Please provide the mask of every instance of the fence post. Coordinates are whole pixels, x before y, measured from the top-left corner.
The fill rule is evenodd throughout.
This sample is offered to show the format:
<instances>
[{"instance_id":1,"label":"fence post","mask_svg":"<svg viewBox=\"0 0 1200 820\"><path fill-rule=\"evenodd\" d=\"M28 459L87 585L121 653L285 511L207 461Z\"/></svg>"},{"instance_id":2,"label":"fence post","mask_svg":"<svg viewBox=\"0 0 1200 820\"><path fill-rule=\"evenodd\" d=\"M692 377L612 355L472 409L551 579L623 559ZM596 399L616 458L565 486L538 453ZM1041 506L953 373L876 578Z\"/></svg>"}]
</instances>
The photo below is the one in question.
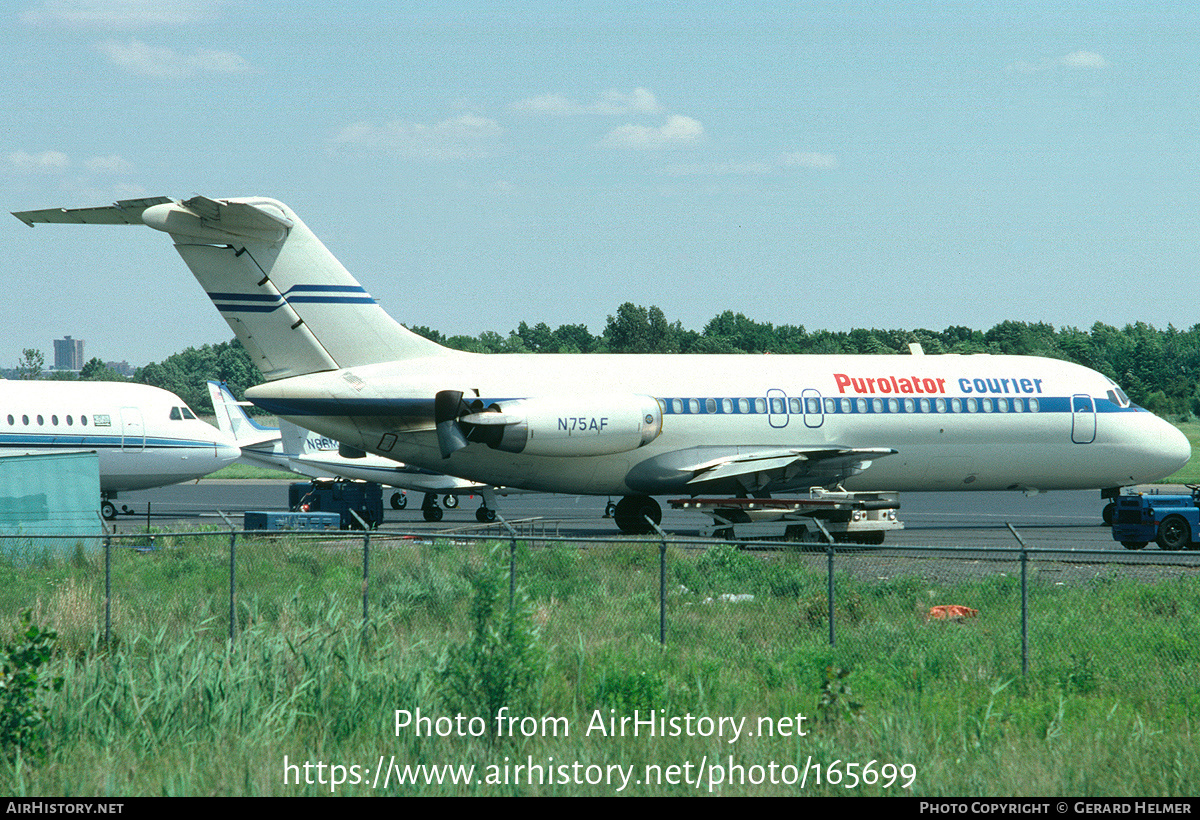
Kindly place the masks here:
<instances>
[{"instance_id":1,"label":"fence post","mask_svg":"<svg viewBox=\"0 0 1200 820\"><path fill-rule=\"evenodd\" d=\"M1021 574L1021 628L1022 650L1022 676L1028 676L1028 592L1027 573L1028 555L1027 546L1019 534L1009 522L1005 524L1021 546L1020 554Z\"/></svg>"},{"instance_id":2,"label":"fence post","mask_svg":"<svg viewBox=\"0 0 1200 820\"><path fill-rule=\"evenodd\" d=\"M232 645L236 636L236 596L235 592L236 586L235 568L236 562L236 530L231 529L230 534L229 571L229 639Z\"/></svg>"},{"instance_id":3,"label":"fence post","mask_svg":"<svg viewBox=\"0 0 1200 820\"><path fill-rule=\"evenodd\" d=\"M835 540L824 525L819 519L813 518L812 520L826 539L827 569L827 595L829 630L829 640L830 646L836 646L835 633L835 600L834 577L834 559L835 555L834 546Z\"/></svg>"},{"instance_id":4,"label":"fence post","mask_svg":"<svg viewBox=\"0 0 1200 820\"><path fill-rule=\"evenodd\" d=\"M356 511L351 508L350 513L358 522L364 531L363 544L363 555L362 602L362 620L363 636L365 640L369 616L368 611L369 569L369 549L370 527Z\"/></svg>"},{"instance_id":5,"label":"fence post","mask_svg":"<svg viewBox=\"0 0 1200 820\"><path fill-rule=\"evenodd\" d=\"M105 555L105 642L107 646L111 641L111 554L112 540L111 535L106 534L104 539Z\"/></svg>"},{"instance_id":6,"label":"fence post","mask_svg":"<svg viewBox=\"0 0 1200 820\"><path fill-rule=\"evenodd\" d=\"M509 608L510 616L513 614L515 605L515 555L518 532L497 512L496 518L508 532L510 536L509 573Z\"/></svg>"},{"instance_id":7,"label":"fence post","mask_svg":"<svg viewBox=\"0 0 1200 820\"><path fill-rule=\"evenodd\" d=\"M666 612L666 567L667 537L664 531L648 516L643 516L660 538L660 571L659 575L660 611L660 645L665 646Z\"/></svg>"},{"instance_id":8,"label":"fence post","mask_svg":"<svg viewBox=\"0 0 1200 820\"><path fill-rule=\"evenodd\" d=\"M829 635L829 642L831 647L836 645L835 630L835 600L834 567L835 550L831 540L826 546L827 562L827 588Z\"/></svg>"}]
</instances>

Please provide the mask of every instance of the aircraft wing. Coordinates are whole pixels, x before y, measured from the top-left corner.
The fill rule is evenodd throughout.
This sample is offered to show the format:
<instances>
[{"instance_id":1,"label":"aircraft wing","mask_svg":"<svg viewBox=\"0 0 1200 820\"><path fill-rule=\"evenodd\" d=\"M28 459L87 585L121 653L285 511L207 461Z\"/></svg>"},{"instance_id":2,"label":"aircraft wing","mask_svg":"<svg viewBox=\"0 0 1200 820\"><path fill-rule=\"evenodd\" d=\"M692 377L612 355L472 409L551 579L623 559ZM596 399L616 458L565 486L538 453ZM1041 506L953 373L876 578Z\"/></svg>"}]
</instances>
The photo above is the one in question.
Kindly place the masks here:
<instances>
[{"instance_id":1,"label":"aircraft wing","mask_svg":"<svg viewBox=\"0 0 1200 820\"><path fill-rule=\"evenodd\" d=\"M772 487L831 486L866 470L874 460L898 452L887 448L839 448L795 447L791 448L766 448L720 457L685 467L696 474L687 484L696 485L734 479L748 490L760 490Z\"/></svg>"}]
</instances>

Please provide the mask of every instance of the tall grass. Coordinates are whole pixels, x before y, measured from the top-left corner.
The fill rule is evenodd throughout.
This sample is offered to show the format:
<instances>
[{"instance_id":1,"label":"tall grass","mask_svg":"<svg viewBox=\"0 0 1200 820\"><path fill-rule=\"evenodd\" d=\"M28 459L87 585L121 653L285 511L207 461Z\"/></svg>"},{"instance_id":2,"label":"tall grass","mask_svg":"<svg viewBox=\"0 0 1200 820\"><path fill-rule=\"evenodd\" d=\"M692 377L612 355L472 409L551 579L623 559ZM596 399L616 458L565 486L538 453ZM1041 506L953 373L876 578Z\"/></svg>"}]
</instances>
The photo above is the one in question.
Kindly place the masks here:
<instances>
[{"instance_id":1,"label":"tall grass","mask_svg":"<svg viewBox=\"0 0 1200 820\"><path fill-rule=\"evenodd\" d=\"M67 682L45 700L45 756L0 760L0 788L13 794L317 795L333 791L314 768L285 782L284 761L357 765L373 779L378 764L475 764L477 783L382 787L345 783L338 794L614 794L615 785L516 781L511 768L518 763L634 766L639 780L647 767L734 761L743 767L821 764L913 764L917 777L910 788L806 782L805 794L1020 795L1194 795L1200 785L1197 716L1200 712L1200 582L1196 578L1148 583L1108 576L1074 586L1035 582L1031 597L1031 671L1021 676L1018 583L1004 576L933 582L919 572L871 582L837 574L836 647L829 646L823 558L789 553L754 555L719 546L698 555L669 550L668 644L657 644L657 545L519 548L517 599L509 607L505 552L477 546L392 544L373 550L369 624L361 623L361 557L354 548L321 541L281 540L238 543L237 640L228 641L227 535L144 554L123 548L114 554L114 641L102 642L103 580L101 559L85 557L0 569L4 614L32 606L36 622L60 633L51 671ZM806 731L746 736L607 736L593 721L634 715L730 718L755 731L758 718L790 718ZM480 717L488 728L483 736L396 734L396 709L430 717ZM754 783L748 771L744 782L702 783L699 793L796 794L799 785ZM496 736L498 703L518 717L553 717L527 736ZM964 623L925 621L933 603L963 603L981 612ZM691 794L695 785L630 783L624 794ZM752 595L754 600L724 601L721 593Z\"/></svg>"}]
</instances>

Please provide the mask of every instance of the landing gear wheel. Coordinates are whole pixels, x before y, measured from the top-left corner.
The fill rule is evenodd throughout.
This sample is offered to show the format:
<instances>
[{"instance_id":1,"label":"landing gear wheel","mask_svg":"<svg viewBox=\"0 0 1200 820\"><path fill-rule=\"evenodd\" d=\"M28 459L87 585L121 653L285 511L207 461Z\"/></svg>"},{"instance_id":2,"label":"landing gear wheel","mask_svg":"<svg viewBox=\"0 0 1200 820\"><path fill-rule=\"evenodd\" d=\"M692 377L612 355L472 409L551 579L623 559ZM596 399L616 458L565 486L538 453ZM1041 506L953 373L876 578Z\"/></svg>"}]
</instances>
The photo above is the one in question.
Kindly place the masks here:
<instances>
[{"instance_id":1,"label":"landing gear wheel","mask_svg":"<svg viewBox=\"0 0 1200 820\"><path fill-rule=\"evenodd\" d=\"M1139 550L1147 546L1148 542L1142 541L1123 541L1122 544L1126 549L1135 550Z\"/></svg>"},{"instance_id":2,"label":"landing gear wheel","mask_svg":"<svg viewBox=\"0 0 1200 820\"><path fill-rule=\"evenodd\" d=\"M396 510L401 510L406 508L408 502L407 495L402 492L395 492L390 498L391 507Z\"/></svg>"},{"instance_id":3,"label":"landing gear wheel","mask_svg":"<svg viewBox=\"0 0 1200 820\"><path fill-rule=\"evenodd\" d=\"M653 498L646 496L626 496L615 505L614 518L619 529L625 534L647 534L653 532L653 527L645 520L648 516L656 526L661 523L662 517L661 506Z\"/></svg>"},{"instance_id":4,"label":"landing gear wheel","mask_svg":"<svg viewBox=\"0 0 1200 820\"><path fill-rule=\"evenodd\" d=\"M115 506L111 501L103 500L101 506L101 514L104 519L110 521L116 519L117 511Z\"/></svg>"},{"instance_id":5,"label":"landing gear wheel","mask_svg":"<svg viewBox=\"0 0 1200 820\"><path fill-rule=\"evenodd\" d=\"M444 515L443 510L439 507L434 506L423 508L423 516L425 521L430 522L438 522L442 520Z\"/></svg>"},{"instance_id":6,"label":"landing gear wheel","mask_svg":"<svg viewBox=\"0 0 1200 820\"><path fill-rule=\"evenodd\" d=\"M481 506L476 511L475 516L478 522L483 523L495 522L497 515L496 511L485 506Z\"/></svg>"},{"instance_id":7,"label":"landing gear wheel","mask_svg":"<svg viewBox=\"0 0 1200 820\"><path fill-rule=\"evenodd\" d=\"M1116 506L1115 502L1110 502L1102 508L1102 520L1104 526L1111 526L1115 515Z\"/></svg>"},{"instance_id":8,"label":"landing gear wheel","mask_svg":"<svg viewBox=\"0 0 1200 820\"><path fill-rule=\"evenodd\" d=\"M459 500L456 495L446 494L443 498L443 504L446 509L456 509L459 505Z\"/></svg>"},{"instance_id":9,"label":"landing gear wheel","mask_svg":"<svg viewBox=\"0 0 1200 820\"><path fill-rule=\"evenodd\" d=\"M1189 523L1180 515L1170 515L1160 523L1156 540L1161 549L1169 551L1181 550L1189 545L1191 541L1191 535Z\"/></svg>"}]
</instances>

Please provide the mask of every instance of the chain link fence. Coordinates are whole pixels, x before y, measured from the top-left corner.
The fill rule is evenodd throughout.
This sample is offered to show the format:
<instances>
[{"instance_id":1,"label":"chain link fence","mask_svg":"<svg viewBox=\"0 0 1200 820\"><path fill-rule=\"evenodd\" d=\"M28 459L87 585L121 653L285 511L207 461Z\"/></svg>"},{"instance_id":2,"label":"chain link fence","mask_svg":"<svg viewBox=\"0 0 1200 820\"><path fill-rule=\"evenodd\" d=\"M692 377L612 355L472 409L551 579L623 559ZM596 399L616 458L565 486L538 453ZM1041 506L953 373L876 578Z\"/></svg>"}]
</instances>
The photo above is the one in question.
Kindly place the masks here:
<instances>
[{"instance_id":1,"label":"chain link fence","mask_svg":"<svg viewBox=\"0 0 1200 820\"><path fill-rule=\"evenodd\" d=\"M74 642L123 640L174 629L203 631L230 640L254 623L287 627L335 619L344 629L389 630L415 639L460 638L469 632L473 579L490 572L505 586L508 606L523 601L543 634L558 645L621 646L645 642L685 647L697 641L722 644L731 662L754 663L756 652L784 652L827 645L852 653L919 654L932 642L963 642L959 657L971 659L962 674L981 677L1036 668L1065 670L1071 684L1085 688L1098 663L1112 664L1113 651L1154 666L1152 674L1195 678L1200 661L1195 635L1200 624L1200 554L1027 548L1010 535L1007 546L852 547L733 544L693 539L589 539L539 535L431 537L391 532L266 534L231 531L106 536L98 550L76 538L73 549L54 549L39 557L9 542L3 595L9 618L26 609Z\"/></svg>"}]
</instances>

